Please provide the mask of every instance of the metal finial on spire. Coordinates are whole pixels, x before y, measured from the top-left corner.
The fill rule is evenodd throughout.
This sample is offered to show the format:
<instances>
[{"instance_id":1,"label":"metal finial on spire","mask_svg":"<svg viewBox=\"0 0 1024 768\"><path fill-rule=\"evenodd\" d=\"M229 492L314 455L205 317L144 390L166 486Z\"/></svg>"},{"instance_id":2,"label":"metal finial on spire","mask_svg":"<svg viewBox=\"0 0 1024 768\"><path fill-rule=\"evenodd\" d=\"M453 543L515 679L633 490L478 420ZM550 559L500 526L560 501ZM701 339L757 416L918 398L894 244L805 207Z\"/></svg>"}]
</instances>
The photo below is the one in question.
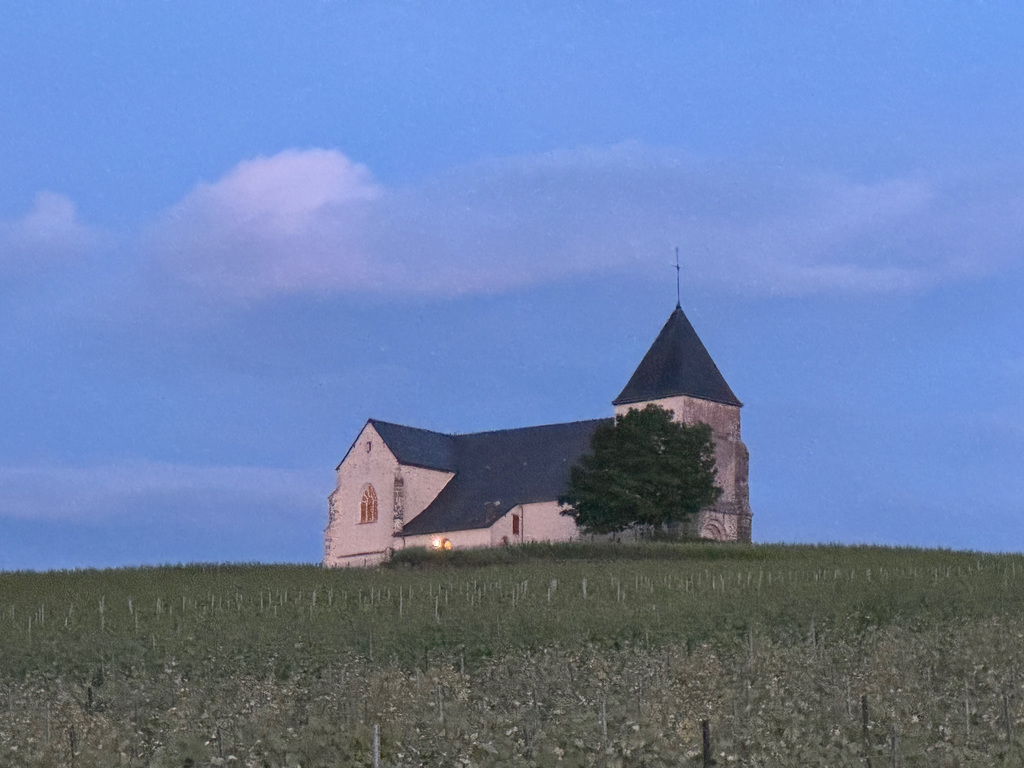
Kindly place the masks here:
<instances>
[{"instance_id":1,"label":"metal finial on spire","mask_svg":"<svg viewBox=\"0 0 1024 768\"><path fill-rule=\"evenodd\" d=\"M676 256L675 268L677 272L677 309L681 309L680 275L679 253L679 249L677 246L675 249L675 258Z\"/></svg>"}]
</instances>

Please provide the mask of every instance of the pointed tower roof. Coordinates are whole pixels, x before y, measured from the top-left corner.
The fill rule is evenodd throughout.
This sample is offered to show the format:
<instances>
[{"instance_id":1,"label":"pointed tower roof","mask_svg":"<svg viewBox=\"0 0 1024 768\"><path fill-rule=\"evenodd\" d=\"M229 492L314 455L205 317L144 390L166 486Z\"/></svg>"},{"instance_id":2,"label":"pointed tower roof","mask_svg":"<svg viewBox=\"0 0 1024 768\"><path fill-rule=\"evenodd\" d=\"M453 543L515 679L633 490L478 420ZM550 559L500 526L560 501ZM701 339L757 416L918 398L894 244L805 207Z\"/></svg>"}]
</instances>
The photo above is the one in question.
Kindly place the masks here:
<instances>
[{"instance_id":1,"label":"pointed tower roof","mask_svg":"<svg viewBox=\"0 0 1024 768\"><path fill-rule=\"evenodd\" d=\"M613 402L613 406L683 395L735 406L742 406L728 385L679 305L675 309L619 396Z\"/></svg>"}]
</instances>

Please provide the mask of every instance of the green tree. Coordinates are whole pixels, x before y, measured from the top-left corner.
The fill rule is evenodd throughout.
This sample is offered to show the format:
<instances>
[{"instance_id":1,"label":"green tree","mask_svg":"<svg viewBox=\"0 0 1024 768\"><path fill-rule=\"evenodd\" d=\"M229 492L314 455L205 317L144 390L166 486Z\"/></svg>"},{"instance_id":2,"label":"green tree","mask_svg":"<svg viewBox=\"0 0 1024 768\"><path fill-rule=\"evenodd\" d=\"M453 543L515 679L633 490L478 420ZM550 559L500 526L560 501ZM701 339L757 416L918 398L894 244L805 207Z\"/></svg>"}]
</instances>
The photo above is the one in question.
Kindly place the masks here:
<instances>
[{"instance_id":1,"label":"green tree","mask_svg":"<svg viewBox=\"0 0 1024 768\"><path fill-rule=\"evenodd\" d=\"M559 500L564 515L573 517L581 530L587 533L612 533L631 527L651 527L656 530L669 523L683 522L717 500L723 491L717 486L712 429L706 424L686 425L673 421L672 412L650 403L642 410L634 409L616 417L614 424L602 425L593 436L591 453L585 454L571 470L568 491Z\"/></svg>"}]
</instances>

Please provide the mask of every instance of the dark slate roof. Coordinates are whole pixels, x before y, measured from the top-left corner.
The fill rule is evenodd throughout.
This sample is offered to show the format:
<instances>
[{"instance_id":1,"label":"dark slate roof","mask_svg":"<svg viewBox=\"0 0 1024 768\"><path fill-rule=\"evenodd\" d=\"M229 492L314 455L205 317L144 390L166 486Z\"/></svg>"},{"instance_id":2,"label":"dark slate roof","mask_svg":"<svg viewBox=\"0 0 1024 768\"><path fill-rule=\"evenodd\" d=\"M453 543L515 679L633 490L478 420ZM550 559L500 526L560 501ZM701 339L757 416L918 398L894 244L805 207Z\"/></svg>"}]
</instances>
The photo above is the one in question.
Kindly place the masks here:
<instances>
[{"instance_id":1,"label":"dark slate roof","mask_svg":"<svg viewBox=\"0 0 1024 768\"><path fill-rule=\"evenodd\" d=\"M455 436L378 420L370 419L369 421L401 464L451 472L456 472L454 446Z\"/></svg>"},{"instance_id":2,"label":"dark slate roof","mask_svg":"<svg viewBox=\"0 0 1024 768\"><path fill-rule=\"evenodd\" d=\"M611 423L611 419L593 420L469 434L449 435L374 420L370 421L401 463L454 472L452 479L424 511L406 523L403 534L414 535L488 527L518 504L554 500L566 490L569 470L582 454L590 450L592 436L601 423Z\"/></svg>"},{"instance_id":3,"label":"dark slate roof","mask_svg":"<svg viewBox=\"0 0 1024 768\"><path fill-rule=\"evenodd\" d=\"M682 310L677 306L620 395L613 401L614 405L640 402L680 395L684 395L736 406L742 405L728 385Z\"/></svg>"}]
</instances>

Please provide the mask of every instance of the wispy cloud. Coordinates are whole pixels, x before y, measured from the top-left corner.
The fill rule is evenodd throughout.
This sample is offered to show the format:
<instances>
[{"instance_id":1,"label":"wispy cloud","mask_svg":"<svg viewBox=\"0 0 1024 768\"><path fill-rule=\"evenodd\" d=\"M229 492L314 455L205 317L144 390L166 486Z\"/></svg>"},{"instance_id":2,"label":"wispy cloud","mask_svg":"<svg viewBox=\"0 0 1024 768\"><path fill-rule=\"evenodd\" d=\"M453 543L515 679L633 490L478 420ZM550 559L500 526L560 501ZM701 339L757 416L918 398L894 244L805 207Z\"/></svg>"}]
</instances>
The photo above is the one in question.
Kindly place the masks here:
<instances>
[{"instance_id":1,"label":"wispy cloud","mask_svg":"<svg viewBox=\"0 0 1024 768\"><path fill-rule=\"evenodd\" d=\"M99 247L106 239L104 234L86 225L80 220L74 203L65 196L44 190L36 195L31 209L22 217L7 221L0 220L0 277L41 272L69 264Z\"/></svg>"},{"instance_id":2,"label":"wispy cloud","mask_svg":"<svg viewBox=\"0 0 1024 768\"><path fill-rule=\"evenodd\" d=\"M248 505L275 505L282 508L307 509L322 506L323 489L330 484L330 473L258 467L200 466L138 460L124 463L89 466L44 465L0 467L0 517L30 520L74 520L80 522L94 522L129 515L137 522L174 508L176 519L200 521L238 513Z\"/></svg>"},{"instance_id":3,"label":"wispy cloud","mask_svg":"<svg viewBox=\"0 0 1024 768\"><path fill-rule=\"evenodd\" d=\"M387 188L373 180L369 171L335 150L295 150L242 163L213 184L201 184L161 218L148 240L164 267L187 283L214 295L254 299L284 293L330 293L360 291L443 295L497 291L579 275L649 272L663 267L673 245L681 244L693 279L748 292L795 294L911 291L990 272L1019 257L1024 225L1024 178L1005 173L945 179L893 178L865 184L837 177L733 166L629 144L608 148L590 148L482 162L405 187Z\"/></svg>"},{"instance_id":4,"label":"wispy cloud","mask_svg":"<svg viewBox=\"0 0 1024 768\"><path fill-rule=\"evenodd\" d=\"M742 292L784 294L905 292L989 274L1021 260L1024 237L1024 173L1017 169L984 169L942 177L891 178L868 183L837 177L712 162L670 151L628 144L485 161L441 174L415 184L388 188L374 180L370 170L332 149L292 150L243 162L212 183L201 183L148 227L141 240L144 257L186 290L219 300L258 300L284 294L456 295L500 291L577 276L627 273L642 276L663 269L673 246L681 245L690 280ZM0 223L0 278L39 273L74 265L112 238L82 222L72 200L51 192L40 192L24 217Z\"/></svg>"}]
</instances>

